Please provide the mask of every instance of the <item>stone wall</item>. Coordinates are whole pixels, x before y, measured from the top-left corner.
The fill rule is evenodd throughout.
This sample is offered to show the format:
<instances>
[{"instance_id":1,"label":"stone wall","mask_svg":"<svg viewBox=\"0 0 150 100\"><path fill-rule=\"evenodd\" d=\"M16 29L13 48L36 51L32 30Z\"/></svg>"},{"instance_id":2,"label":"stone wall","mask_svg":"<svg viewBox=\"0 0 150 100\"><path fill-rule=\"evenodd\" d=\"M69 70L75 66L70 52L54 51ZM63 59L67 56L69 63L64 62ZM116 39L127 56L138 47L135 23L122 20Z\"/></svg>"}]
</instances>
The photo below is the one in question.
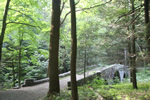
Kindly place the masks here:
<instances>
[{"instance_id":1,"label":"stone wall","mask_svg":"<svg viewBox=\"0 0 150 100\"><path fill-rule=\"evenodd\" d=\"M127 67L123 65L118 64L115 64L105 67L102 69L98 71L97 71L91 75L87 76L85 80L85 84L90 83L88 82L92 82L93 79L97 77L103 78L103 79L107 80L114 79L116 77L120 78L119 70L124 70L125 71L124 74L128 74L128 71L127 73L128 70L126 70ZM84 78L79 79L77 81L77 85L79 86L84 85ZM68 87L70 88L71 84L70 80L68 83Z\"/></svg>"},{"instance_id":2,"label":"stone wall","mask_svg":"<svg viewBox=\"0 0 150 100\"><path fill-rule=\"evenodd\" d=\"M22 87L31 86L39 84L46 82L50 81L49 80L49 78L45 78L40 80L36 80L33 78L29 78L31 79L25 79L24 81L24 85L23 83ZM70 71L68 71L68 72L60 74L59 75L60 78L70 75Z\"/></svg>"}]
</instances>

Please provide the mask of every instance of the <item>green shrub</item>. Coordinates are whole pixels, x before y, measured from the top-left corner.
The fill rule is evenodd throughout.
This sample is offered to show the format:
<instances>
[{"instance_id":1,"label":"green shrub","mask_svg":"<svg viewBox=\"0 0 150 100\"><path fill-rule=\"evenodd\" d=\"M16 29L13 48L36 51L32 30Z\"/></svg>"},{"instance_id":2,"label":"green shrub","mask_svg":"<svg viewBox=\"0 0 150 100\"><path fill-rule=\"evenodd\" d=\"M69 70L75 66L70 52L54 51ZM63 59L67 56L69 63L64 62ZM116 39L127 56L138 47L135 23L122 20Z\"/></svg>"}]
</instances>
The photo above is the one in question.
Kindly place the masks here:
<instances>
[{"instance_id":1,"label":"green shrub","mask_svg":"<svg viewBox=\"0 0 150 100\"><path fill-rule=\"evenodd\" d=\"M93 92L90 88L90 86L86 85L79 87L78 92L79 96L79 100L96 100L97 96L95 95L94 90Z\"/></svg>"},{"instance_id":2,"label":"green shrub","mask_svg":"<svg viewBox=\"0 0 150 100\"><path fill-rule=\"evenodd\" d=\"M99 88L106 83L105 80L98 77L97 77L88 85L95 89Z\"/></svg>"}]
</instances>

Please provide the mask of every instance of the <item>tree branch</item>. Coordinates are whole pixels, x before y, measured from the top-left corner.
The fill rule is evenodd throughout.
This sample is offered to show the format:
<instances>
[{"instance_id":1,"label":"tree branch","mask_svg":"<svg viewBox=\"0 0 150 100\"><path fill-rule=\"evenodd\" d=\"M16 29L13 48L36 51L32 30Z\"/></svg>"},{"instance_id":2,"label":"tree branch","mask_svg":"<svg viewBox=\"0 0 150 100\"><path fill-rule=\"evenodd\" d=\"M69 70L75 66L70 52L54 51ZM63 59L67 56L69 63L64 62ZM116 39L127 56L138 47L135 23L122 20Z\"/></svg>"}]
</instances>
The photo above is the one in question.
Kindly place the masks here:
<instances>
[{"instance_id":1,"label":"tree branch","mask_svg":"<svg viewBox=\"0 0 150 100\"><path fill-rule=\"evenodd\" d=\"M62 25L67 17L71 12L70 10L65 16L61 23L60 22L60 27Z\"/></svg>"},{"instance_id":2,"label":"tree branch","mask_svg":"<svg viewBox=\"0 0 150 100\"><path fill-rule=\"evenodd\" d=\"M82 8L81 11L90 9L94 8L105 5L108 3L109 3L113 0L109 0L111 1L106 2L103 4L101 4L89 7L90 8Z\"/></svg>"},{"instance_id":3,"label":"tree branch","mask_svg":"<svg viewBox=\"0 0 150 100\"><path fill-rule=\"evenodd\" d=\"M128 23L127 23L126 27L131 26L129 25L135 24L135 23L137 19L141 14L142 13L139 14L134 18L132 22Z\"/></svg>"},{"instance_id":4,"label":"tree branch","mask_svg":"<svg viewBox=\"0 0 150 100\"><path fill-rule=\"evenodd\" d=\"M80 1L80 0L76 3L74 4L77 5Z\"/></svg>"},{"instance_id":5,"label":"tree branch","mask_svg":"<svg viewBox=\"0 0 150 100\"><path fill-rule=\"evenodd\" d=\"M10 8L8 9L11 10L18 12L23 15L25 15L25 17L29 18L31 20L36 24L37 24L35 20L33 18L26 14L21 12L21 11ZM40 26L36 26L34 27L39 27L41 31L41 27ZM18 23L17 21L16 25ZM27 25L30 26L30 25L31 24ZM13 21L13 23L14 23L14 22ZM9 24L9 23L8 22L8 24Z\"/></svg>"},{"instance_id":6,"label":"tree branch","mask_svg":"<svg viewBox=\"0 0 150 100\"><path fill-rule=\"evenodd\" d=\"M18 12L23 15L24 15L34 21L29 15L25 15L27 14L21 12L21 11L10 8L8 9L11 10Z\"/></svg>"},{"instance_id":7,"label":"tree branch","mask_svg":"<svg viewBox=\"0 0 150 100\"><path fill-rule=\"evenodd\" d=\"M37 26L26 23L14 22L9 22L5 24L13 24L11 23L16 24L20 24L29 26L34 27L38 27L41 31L42 29L38 26Z\"/></svg>"},{"instance_id":8,"label":"tree branch","mask_svg":"<svg viewBox=\"0 0 150 100\"><path fill-rule=\"evenodd\" d=\"M66 2L64 1L62 5L62 7L60 11L60 16L64 8L64 6Z\"/></svg>"},{"instance_id":9,"label":"tree branch","mask_svg":"<svg viewBox=\"0 0 150 100\"><path fill-rule=\"evenodd\" d=\"M118 17L117 21L114 23L117 23L121 18L126 16L135 14L137 12L132 12L132 10L130 10L130 11ZM135 11L139 10L146 4L141 4L141 5L135 8Z\"/></svg>"},{"instance_id":10,"label":"tree branch","mask_svg":"<svg viewBox=\"0 0 150 100\"><path fill-rule=\"evenodd\" d=\"M78 10L76 10L76 12L81 11L82 11L94 8L105 5L106 4L111 2L113 0L109 0L111 1L106 2L103 4L101 4L93 6L86 8L82 8ZM64 18L60 24L61 25L62 25L67 17L71 12L70 10L68 13L67 12ZM76 3L77 5L80 1L80 0Z\"/></svg>"}]
</instances>

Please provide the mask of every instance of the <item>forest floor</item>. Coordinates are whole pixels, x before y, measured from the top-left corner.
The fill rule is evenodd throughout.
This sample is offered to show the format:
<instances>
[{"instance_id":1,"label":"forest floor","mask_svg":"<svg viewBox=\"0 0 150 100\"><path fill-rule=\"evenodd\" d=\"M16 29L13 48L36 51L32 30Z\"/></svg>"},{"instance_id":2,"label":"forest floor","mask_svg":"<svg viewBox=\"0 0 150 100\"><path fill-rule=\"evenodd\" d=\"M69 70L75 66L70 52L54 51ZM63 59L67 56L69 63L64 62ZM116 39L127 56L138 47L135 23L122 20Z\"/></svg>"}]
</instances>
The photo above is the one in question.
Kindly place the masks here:
<instances>
[{"instance_id":1,"label":"forest floor","mask_svg":"<svg viewBox=\"0 0 150 100\"><path fill-rule=\"evenodd\" d=\"M45 83L33 86L27 87L23 87L19 89L13 89L2 91L0 91L0 100L42 100L41 98L45 97L47 94L49 86L49 83L47 82ZM70 76L66 76L68 77L60 78L60 89L63 90L67 89L67 82L70 81ZM96 71L101 70L102 67L98 67L98 68L91 69L90 71L86 72L86 75L89 75L95 72ZM83 74L78 75L77 73L77 79L82 78L83 78Z\"/></svg>"}]
</instances>

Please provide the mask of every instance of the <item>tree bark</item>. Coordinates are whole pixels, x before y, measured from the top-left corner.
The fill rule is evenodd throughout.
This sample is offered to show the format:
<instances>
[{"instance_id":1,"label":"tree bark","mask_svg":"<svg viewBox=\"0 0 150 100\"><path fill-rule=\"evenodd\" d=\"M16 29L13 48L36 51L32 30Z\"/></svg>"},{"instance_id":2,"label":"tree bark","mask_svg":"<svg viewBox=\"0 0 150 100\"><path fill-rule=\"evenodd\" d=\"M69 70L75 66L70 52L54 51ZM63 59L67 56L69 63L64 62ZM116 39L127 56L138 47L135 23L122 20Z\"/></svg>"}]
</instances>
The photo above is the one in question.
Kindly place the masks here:
<instances>
[{"instance_id":1,"label":"tree bark","mask_svg":"<svg viewBox=\"0 0 150 100\"><path fill-rule=\"evenodd\" d=\"M87 47L85 45L85 49L84 60L84 84L86 84L86 70L87 60L87 56L86 58L87 52L86 54L87 50L86 51ZM85 42L85 44L86 44L86 43Z\"/></svg>"},{"instance_id":2,"label":"tree bark","mask_svg":"<svg viewBox=\"0 0 150 100\"><path fill-rule=\"evenodd\" d=\"M129 55L129 62L130 74L130 82L132 82L132 63L131 50L131 45L132 41L131 43L131 37L129 37L129 42L128 43L129 49L128 47L130 57ZM128 30L129 32L129 28L128 26Z\"/></svg>"},{"instance_id":3,"label":"tree bark","mask_svg":"<svg viewBox=\"0 0 150 100\"><path fill-rule=\"evenodd\" d=\"M145 17L146 31L146 35L147 45L148 59L150 58L150 29L149 16L150 16L149 12L150 6L149 8L150 4L149 6L149 0L144 0L145 8L144 12L145 10Z\"/></svg>"},{"instance_id":4,"label":"tree bark","mask_svg":"<svg viewBox=\"0 0 150 100\"><path fill-rule=\"evenodd\" d=\"M144 0L145 8L144 12L145 10L145 23L148 24L149 22L149 0Z\"/></svg>"},{"instance_id":5,"label":"tree bark","mask_svg":"<svg viewBox=\"0 0 150 100\"><path fill-rule=\"evenodd\" d=\"M78 100L78 92L77 88L76 75L76 64L77 50L77 46L76 31L76 20L75 5L74 0L70 0L71 15L71 41L72 39L71 44L71 86L72 100Z\"/></svg>"},{"instance_id":6,"label":"tree bark","mask_svg":"<svg viewBox=\"0 0 150 100\"><path fill-rule=\"evenodd\" d=\"M132 51L132 37L131 37L132 35L131 35L132 33L130 33L130 37L128 38L128 52L129 52L129 69L130 69L130 82L132 82L132 57L131 57L131 53L132 53L131 51ZM130 10L131 7L130 7L130 0L128 1L128 3L127 3L127 9L129 9ZM130 28L129 26L127 26L127 30L129 32ZM127 18L128 19L128 22L130 20L129 16ZM129 7L129 8L128 7Z\"/></svg>"},{"instance_id":7,"label":"tree bark","mask_svg":"<svg viewBox=\"0 0 150 100\"><path fill-rule=\"evenodd\" d=\"M124 57L124 63L126 67L127 65L127 50L128 49L124 48L124 55L125 59Z\"/></svg>"},{"instance_id":8,"label":"tree bark","mask_svg":"<svg viewBox=\"0 0 150 100\"><path fill-rule=\"evenodd\" d=\"M132 40L132 55L133 53L132 58L132 79L133 83L132 81L133 85L133 88L136 89L137 89L137 85L136 74L136 53L135 40L136 40L135 33L135 25L133 21L134 21L135 17L134 10L135 12L134 8L135 10L134 6L134 2L132 2L132 13L133 11L132 20L133 24L132 25L132 33L133 31Z\"/></svg>"},{"instance_id":9,"label":"tree bark","mask_svg":"<svg viewBox=\"0 0 150 100\"><path fill-rule=\"evenodd\" d=\"M15 87L15 69L14 64L12 59L12 68L13 80L13 87Z\"/></svg>"},{"instance_id":10,"label":"tree bark","mask_svg":"<svg viewBox=\"0 0 150 100\"><path fill-rule=\"evenodd\" d=\"M7 0L5 9L3 17L2 27L1 31L0 40L0 67L1 67L2 53L2 47L5 33L7 23L6 25L6 23L8 12L10 1L11 0Z\"/></svg>"},{"instance_id":11,"label":"tree bark","mask_svg":"<svg viewBox=\"0 0 150 100\"><path fill-rule=\"evenodd\" d=\"M85 32L85 39L84 44L85 44L84 57L84 84L86 84L86 72L87 60L87 46L86 41L87 43L87 37Z\"/></svg>"},{"instance_id":12,"label":"tree bark","mask_svg":"<svg viewBox=\"0 0 150 100\"><path fill-rule=\"evenodd\" d=\"M23 37L23 33L21 36L19 33L19 57L18 70L18 77L19 89L21 86L21 55L22 45Z\"/></svg>"},{"instance_id":13,"label":"tree bark","mask_svg":"<svg viewBox=\"0 0 150 100\"><path fill-rule=\"evenodd\" d=\"M49 54L49 64L48 68L49 66L48 70L49 74L48 74L50 79L49 80L49 85L48 98L50 95L54 95L60 92L59 80L58 69L58 60L59 44L59 38L60 22L60 0L52 0L52 13L51 28L50 39Z\"/></svg>"}]
</instances>

